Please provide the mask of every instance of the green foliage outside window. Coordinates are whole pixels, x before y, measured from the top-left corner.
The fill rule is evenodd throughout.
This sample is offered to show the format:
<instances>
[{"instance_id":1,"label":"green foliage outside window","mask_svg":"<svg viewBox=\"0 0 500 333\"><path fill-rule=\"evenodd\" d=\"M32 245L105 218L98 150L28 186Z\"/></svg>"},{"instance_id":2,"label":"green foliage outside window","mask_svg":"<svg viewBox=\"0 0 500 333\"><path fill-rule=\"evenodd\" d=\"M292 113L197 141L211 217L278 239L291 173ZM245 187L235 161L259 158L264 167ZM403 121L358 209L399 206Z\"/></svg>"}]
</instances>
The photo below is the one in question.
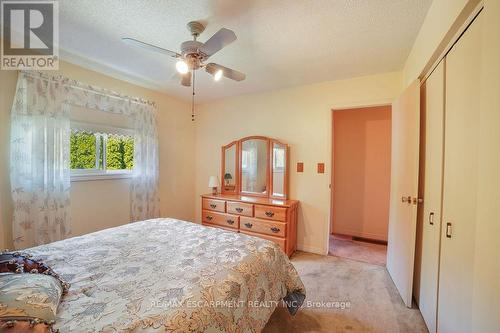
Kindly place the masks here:
<instances>
[{"instance_id":1,"label":"green foliage outside window","mask_svg":"<svg viewBox=\"0 0 500 333\"><path fill-rule=\"evenodd\" d=\"M132 137L126 137L112 136L108 136L106 153L107 159L107 170L132 170L133 168L134 142Z\"/></svg>"},{"instance_id":2,"label":"green foliage outside window","mask_svg":"<svg viewBox=\"0 0 500 333\"><path fill-rule=\"evenodd\" d=\"M80 132L76 133L72 132L70 139L70 161L71 169L92 169L96 167L96 138L94 134L88 133L84 133Z\"/></svg>"},{"instance_id":3,"label":"green foliage outside window","mask_svg":"<svg viewBox=\"0 0 500 333\"><path fill-rule=\"evenodd\" d=\"M106 151L106 170L133 170L134 143L134 139L131 137L112 135L109 134L106 141L104 135L96 135L92 133L78 132L72 132L70 140L70 161L71 169L104 169L103 156L104 148ZM96 168L96 152L99 151L99 162Z\"/></svg>"}]
</instances>

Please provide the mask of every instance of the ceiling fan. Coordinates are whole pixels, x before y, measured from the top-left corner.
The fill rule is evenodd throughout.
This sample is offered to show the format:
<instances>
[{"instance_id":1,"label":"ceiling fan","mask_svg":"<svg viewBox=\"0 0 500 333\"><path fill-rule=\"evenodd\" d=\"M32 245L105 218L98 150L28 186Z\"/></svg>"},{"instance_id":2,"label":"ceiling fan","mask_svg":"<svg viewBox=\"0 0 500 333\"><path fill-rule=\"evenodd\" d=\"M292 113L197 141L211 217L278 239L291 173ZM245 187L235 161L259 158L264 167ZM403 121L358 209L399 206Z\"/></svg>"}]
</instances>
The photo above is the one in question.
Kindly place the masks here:
<instances>
[{"instance_id":1,"label":"ceiling fan","mask_svg":"<svg viewBox=\"0 0 500 333\"><path fill-rule=\"evenodd\" d=\"M202 23L195 21L187 23L187 27L193 37L193 40L186 41L181 44L181 51L180 53L159 47L133 38L127 37L122 38L122 41L130 45L156 52L169 56L178 60L176 63L176 69L180 77L180 81L182 85L187 87L192 86L192 119L194 122L195 71L204 68L207 73L213 76L214 81L218 81L224 77L237 81L241 81L245 79L246 75L240 72L215 63L205 63L211 56L236 40L237 38L233 31L223 27L204 43L197 41L198 36L206 29Z\"/></svg>"}]
</instances>

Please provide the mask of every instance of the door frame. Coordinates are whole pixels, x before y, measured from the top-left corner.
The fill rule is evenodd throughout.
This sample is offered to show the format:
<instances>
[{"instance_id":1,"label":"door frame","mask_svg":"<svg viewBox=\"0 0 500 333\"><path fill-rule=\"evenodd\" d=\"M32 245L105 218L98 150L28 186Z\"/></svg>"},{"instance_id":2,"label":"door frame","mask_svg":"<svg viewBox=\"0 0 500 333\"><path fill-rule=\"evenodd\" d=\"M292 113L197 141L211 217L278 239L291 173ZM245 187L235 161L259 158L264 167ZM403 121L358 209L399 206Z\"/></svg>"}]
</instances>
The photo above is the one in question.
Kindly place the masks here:
<instances>
[{"instance_id":1,"label":"door frame","mask_svg":"<svg viewBox=\"0 0 500 333\"><path fill-rule=\"evenodd\" d=\"M326 250L325 252L328 256L329 250L329 245L330 237L333 231L333 214L334 192L334 172L335 174L334 165L334 112L356 109L389 106L392 108L392 103L393 99L389 98L384 100L371 103L363 104L357 104L341 105L331 108L330 113L330 117L331 117L329 126L330 136L329 144L330 146L330 163L331 167L330 178L330 207L329 212L328 225L326 237Z\"/></svg>"}]
</instances>

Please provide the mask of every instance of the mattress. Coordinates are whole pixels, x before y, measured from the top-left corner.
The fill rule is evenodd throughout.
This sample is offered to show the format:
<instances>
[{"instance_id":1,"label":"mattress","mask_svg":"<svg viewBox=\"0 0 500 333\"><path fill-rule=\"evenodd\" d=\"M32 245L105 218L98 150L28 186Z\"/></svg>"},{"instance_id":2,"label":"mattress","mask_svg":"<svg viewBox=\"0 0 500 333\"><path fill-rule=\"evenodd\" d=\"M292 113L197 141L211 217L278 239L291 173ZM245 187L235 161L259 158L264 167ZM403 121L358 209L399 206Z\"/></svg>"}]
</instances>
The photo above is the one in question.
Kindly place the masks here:
<instances>
[{"instance_id":1,"label":"mattress","mask_svg":"<svg viewBox=\"0 0 500 333\"><path fill-rule=\"evenodd\" d=\"M137 222L29 249L25 251L46 263L71 284L71 288L59 306L55 328L65 332L260 332L277 306L282 305L287 306L292 314L300 307L305 297L305 288L295 269L287 257L276 244L266 240L174 219L167 218Z\"/></svg>"}]
</instances>

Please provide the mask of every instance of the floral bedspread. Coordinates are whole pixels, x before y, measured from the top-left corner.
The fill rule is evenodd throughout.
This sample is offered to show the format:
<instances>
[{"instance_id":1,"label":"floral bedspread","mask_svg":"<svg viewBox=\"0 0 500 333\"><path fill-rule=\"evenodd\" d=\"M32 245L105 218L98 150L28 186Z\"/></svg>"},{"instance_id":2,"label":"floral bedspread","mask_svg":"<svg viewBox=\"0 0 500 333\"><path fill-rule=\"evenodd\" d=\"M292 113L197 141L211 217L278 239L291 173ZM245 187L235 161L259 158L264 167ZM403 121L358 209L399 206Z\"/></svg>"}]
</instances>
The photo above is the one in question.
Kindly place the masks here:
<instances>
[{"instance_id":1,"label":"floral bedspread","mask_svg":"<svg viewBox=\"0 0 500 333\"><path fill-rule=\"evenodd\" d=\"M284 297L292 314L300 306L305 296L304 286L286 255L272 242L241 234L229 232L175 219L155 219L130 224L29 249L25 251L44 261L71 284L70 290L59 305L55 327L64 332L260 332L279 303Z\"/></svg>"}]
</instances>

